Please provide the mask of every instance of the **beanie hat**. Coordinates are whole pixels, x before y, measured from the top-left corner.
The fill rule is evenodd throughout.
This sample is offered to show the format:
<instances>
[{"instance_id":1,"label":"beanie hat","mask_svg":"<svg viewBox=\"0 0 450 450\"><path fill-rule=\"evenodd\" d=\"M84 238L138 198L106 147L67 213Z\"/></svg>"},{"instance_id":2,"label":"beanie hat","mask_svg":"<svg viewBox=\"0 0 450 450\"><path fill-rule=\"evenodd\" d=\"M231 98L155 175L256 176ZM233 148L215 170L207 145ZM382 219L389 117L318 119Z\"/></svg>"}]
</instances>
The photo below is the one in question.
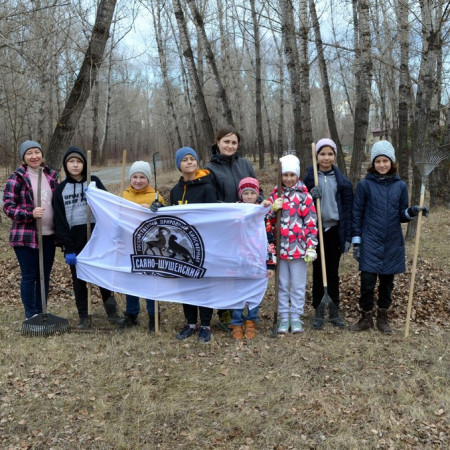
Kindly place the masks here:
<instances>
[{"instance_id":1,"label":"beanie hat","mask_svg":"<svg viewBox=\"0 0 450 450\"><path fill-rule=\"evenodd\" d=\"M129 170L129 178L131 179L132 175L136 173L140 173L144 174L147 178L150 183L151 177L151 168L149 163L145 161L135 161L131 166Z\"/></svg>"},{"instance_id":2,"label":"beanie hat","mask_svg":"<svg viewBox=\"0 0 450 450\"><path fill-rule=\"evenodd\" d=\"M259 183L257 179L251 177L247 177L242 179L239 183L238 188L238 195L241 200L243 191L247 190L251 190L257 194L258 196L259 194Z\"/></svg>"},{"instance_id":3,"label":"beanie hat","mask_svg":"<svg viewBox=\"0 0 450 450\"><path fill-rule=\"evenodd\" d=\"M298 158L296 156L292 155L287 155L282 157L278 160L281 162L282 172L283 173L290 172L295 173L299 178L300 174L300 162Z\"/></svg>"},{"instance_id":4,"label":"beanie hat","mask_svg":"<svg viewBox=\"0 0 450 450\"><path fill-rule=\"evenodd\" d=\"M176 166L180 171L181 169L180 168L181 162L185 156L189 154L193 156L197 161L198 162L199 161L198 156L194 149L193 149L189 147L182 147L176 151Z\"/></svg>"},{"instance_id":5,"label":"beanie hat","mask_svg":"<svg viewBox=\"0 0 450 450\"><path fill-rule=\"evenodd\" d=\"M379 156L385 156L389 158L392 162L396 162L395 155L395 150L391 143L390 142L385 140L381 140L381 141L376 142L373 146L371 150L371 163L373 164L374 160Z\"/></svg>"},{"instance_id":6,"label":"beanie hat","mask_svg":"<svg viewBox=\"0 0 450 450\"><path fill-rule=\"evenodd\" d=\"M80 153L78 152L73 151L65 156L64 161L66 162L71 158L76 158L83 162L84 165L84 161Z\"/></svg>"},{"instance_id":7,"label":"beanie hat","mask_svg":"<svg viewBox=\"0 0 450 450\"><path fill-rule=\"evenodd\" d=\"M316 154L318 154L322 148L327 146L330 147L334 152L336 156L337 154L337 149L336 145L334 141L328 138L323 138L318 141L315 148Z\"/></svg>"},{"instance_id":8,"label":"beanie hat","mask_svg":"<svg viewBox=\"0 0 450 450\"><path fill-rule=\"evenodd\" d=\"M26 152L26 151L32 148L38 148L41 152L43 154L41 145L38 142L30 140L26 140L20 144L19 149L20 158L22 161Z\"/></svg>"}]
</instances>

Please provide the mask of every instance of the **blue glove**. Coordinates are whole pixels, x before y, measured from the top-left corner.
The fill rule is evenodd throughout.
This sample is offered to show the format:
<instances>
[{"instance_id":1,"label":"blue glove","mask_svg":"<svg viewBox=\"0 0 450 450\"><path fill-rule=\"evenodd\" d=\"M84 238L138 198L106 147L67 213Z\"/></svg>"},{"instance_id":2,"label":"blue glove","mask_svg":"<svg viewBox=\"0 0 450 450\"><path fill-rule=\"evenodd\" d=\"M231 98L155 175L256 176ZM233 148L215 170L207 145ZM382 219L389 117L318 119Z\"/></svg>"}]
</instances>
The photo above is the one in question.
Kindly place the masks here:
<instances>
[{"instance_id":1,"label":"blue glove","mask_svg":"<svg viewBox=\"0 0 450 450\"><path fill-rule=\"evenodd\" d=\"M65 262L69 265L76 265L77 261L76 258L76 254L74 253L69 253L65 255Z\"/></svg>"},{"instance_id":2,"label":"blue glove","mask_svg":"<svg viewBox=\"0 0 450 450\"><path fill-rule=\"evenodd\" d=\"M322 188L319 184L318 186L314 186L309 192L313 198L314 200L322 197Z\"/></svg>"},{"instance_id":3,"label":"blue glove","mask_svg":"<svg viewBox=\"0 0 450 450\"><path fill-rule=\"evenodd\" d=\"M355 260L359 262L360 256L360 244L353 244L353 256L355 259Z\"/></svg>"}]
</instances>

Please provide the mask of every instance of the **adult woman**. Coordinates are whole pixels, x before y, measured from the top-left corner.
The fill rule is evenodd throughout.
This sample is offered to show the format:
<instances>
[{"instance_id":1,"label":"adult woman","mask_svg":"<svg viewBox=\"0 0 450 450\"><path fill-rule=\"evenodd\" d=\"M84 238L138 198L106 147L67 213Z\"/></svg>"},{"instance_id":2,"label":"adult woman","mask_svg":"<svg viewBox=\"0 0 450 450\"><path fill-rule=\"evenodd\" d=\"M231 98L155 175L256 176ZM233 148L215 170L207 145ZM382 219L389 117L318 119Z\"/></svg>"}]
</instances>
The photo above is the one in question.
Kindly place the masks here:
<instances>
[{"instance_id":1,"label":"adult woman","mask_svg":"<svg viewBox=\"0 0 450 450\"><path fill-rule=\"evenodd\" d=\"M241 180L248 177L256 178L254 170L250 162L245 158L240 156L237 151L240 141L240 134L232 126L228 125L219 129L215 137L215 142L211 149L211 157L210 162L205 166L212 174L212 181L216 191L218 201L233 203L239 201L238 188ZM218 313L221 327L229 331L228 325L231 321L231 310L219 310ZM260 190L261 195L262 197L262 190Z\"/></svg>"},{"instance_id":2,"label":"adult woman","mask_svg":"<svg viewBox=\"0 0 450 450\"><path fill-rule=\"evenodd\" d=\"M46 296L48 296L50 272L53 264L55 253L55 238L52 202L53 193L57 184L57 173L45 165L41 145L34 141L26 140L19 147L19 153L22 163L8 179L4 189L3 202L3 209L5 213L12 221L9 242L16 254L21 270L21 298L24 306L26 319L42 312L42 304L40 287L37 219L42 220L44 272L45 288ZM38 169L43 166L43 174L41 182L41 206L37 207Z\"/></svg>"},{"instance_id":3,"label":"adult woman","mask_svg":"<svg viewBox=\"0 0 450 450\"><path fill-rule=\"evenodd\" d=\"M219 129L216 135L214 144L211 148L211 157L210 161L205 167L212 172L213 178L213 183L215 187L218 201L231 203L239 201L238 190L239 182L244 178L248 177L257 178L251 163L237 152L240 141L240 135L232 126L228 125Z\"/></svg>"}]
</instances>

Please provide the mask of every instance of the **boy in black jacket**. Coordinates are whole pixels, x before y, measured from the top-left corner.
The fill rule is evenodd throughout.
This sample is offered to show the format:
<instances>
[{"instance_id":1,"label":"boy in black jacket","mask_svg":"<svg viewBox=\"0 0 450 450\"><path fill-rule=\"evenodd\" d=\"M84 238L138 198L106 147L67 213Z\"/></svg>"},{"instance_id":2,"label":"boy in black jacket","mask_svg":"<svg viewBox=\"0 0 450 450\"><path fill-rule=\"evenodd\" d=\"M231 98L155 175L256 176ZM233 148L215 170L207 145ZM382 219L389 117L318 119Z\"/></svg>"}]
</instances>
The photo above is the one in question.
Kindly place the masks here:
<instances>
[{"instance_id":1,"label":"boy in black jacket","mask_svg":"<svg viewBox=\"0 0 450 450\"><path fill-rule=\"evenodd\" d=\"M209 170L198 168L198 157L194 149L187 147L183 147L176 151L176 164L182 175L179 181L172 189L170 193L170 204L173 205L197 203L216 203L216 192L214 188ZM197 332L197 309L199 310L201 324L198 335L198 339L200 343L206 343L211 340L211 336L210 324L213 312L212 308L187 304L183 304L183 310L187 323L183 329L177 334L177 339L182 340L188 338Z\"/></svg>"},{"instance_id":2,"label":"boy in black jacket","mask_svg":"<svg viewBox=\"0 0 450 450\"><path fill-rule=\"evenodd\" d=\"M87 185L86 157L82 149L75 147L69 147L63 158L63 167L66 174L66 179L58 185L53 197L54 216L57 239L62 244L65 255L65 262L69 264L72 276L75 299L79 317L78 329L89 328L87 297L87 286L85 281L77 278L76 269L76 255L82 251L87 242L87 203L85 192ZM100 287L101 295L108 318L110 322L116 323L120 318L117 312L117 303L111 291ZM91 180L96 183L97 188L106 190L104 186L98 177L92 175ZM91 227L95 226L95 218L91 216Z\"/></svg>"}]
</instances>

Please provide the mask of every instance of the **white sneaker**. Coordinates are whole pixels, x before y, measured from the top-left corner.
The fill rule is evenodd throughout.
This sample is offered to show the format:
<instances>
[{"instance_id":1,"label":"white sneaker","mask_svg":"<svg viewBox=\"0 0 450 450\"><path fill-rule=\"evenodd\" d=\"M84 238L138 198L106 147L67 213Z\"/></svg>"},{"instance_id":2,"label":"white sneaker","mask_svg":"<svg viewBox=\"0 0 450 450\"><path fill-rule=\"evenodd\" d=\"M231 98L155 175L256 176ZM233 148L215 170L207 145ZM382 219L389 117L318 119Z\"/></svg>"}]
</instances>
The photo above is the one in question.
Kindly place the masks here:
<instances>
[{"instance_id":1,"label":"white sneaker","mask_svg":"<svg viewBox=\"0 0 450 450\"><path fill-rule=\"evenodd\" d=\"M277 332L279 334L287 334L289 331L289 318L285 318L287 319L281 319L278 327Z\"/></svg>"},{"instance_id":2,"label":"white sneaker","mask_svg":"<svg viewBox=\"0 0 450 450\"><path fill-rule=\"evenodd\" d=\"M303 323L300 319L301 318L293 318L295 319L291 319L291 330L293 334L296 334L304 332Z\"/></svg>"}]
</instances>

